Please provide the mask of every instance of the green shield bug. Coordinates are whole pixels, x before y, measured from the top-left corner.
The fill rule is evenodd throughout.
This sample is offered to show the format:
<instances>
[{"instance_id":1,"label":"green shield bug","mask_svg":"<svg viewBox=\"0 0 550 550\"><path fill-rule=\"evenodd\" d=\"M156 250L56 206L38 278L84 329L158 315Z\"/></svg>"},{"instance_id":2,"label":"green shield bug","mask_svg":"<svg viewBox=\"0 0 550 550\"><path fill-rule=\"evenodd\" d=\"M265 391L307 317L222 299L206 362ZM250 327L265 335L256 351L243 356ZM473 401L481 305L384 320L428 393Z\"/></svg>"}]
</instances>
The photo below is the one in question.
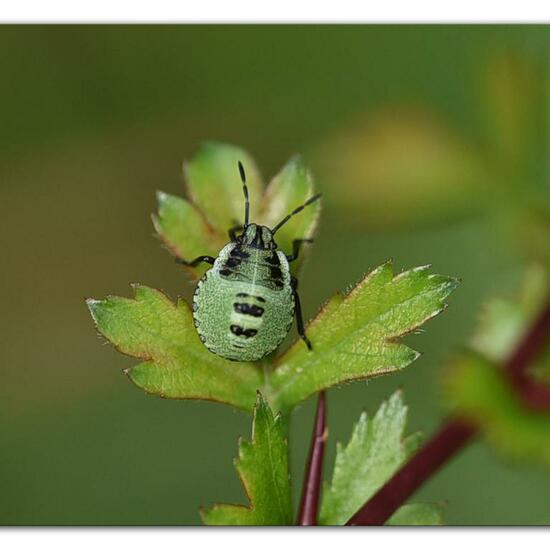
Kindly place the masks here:
<instances>
[{"instance_id":1,"label":"green shield bug","mask_svg":"<svg viewBox=\"0 0 550 550\"><path fill-rule=\"evenodd\" d=\"M230 242L222 248L217 258L209 256L200 256L191 261L177 259L178 263L191 266L204 262L213 265L198 283L193 298L193 316L196 329L202 342L212 352L232 361L255 361L274 351L289 332L295 315L298 333L311 351L312 347L304 331L300 302L297 290L298 281L290 272L289 262L297 260L301 245L312 239L294 239L292 254L288 255L278 250L274 236L278 230L294 216L321 197L318 193L295 209L272 228L249 222L249 199L245 172L242 164L237 162L244 196L244 224L229 228Z\"/></svg>"}]
</instances>

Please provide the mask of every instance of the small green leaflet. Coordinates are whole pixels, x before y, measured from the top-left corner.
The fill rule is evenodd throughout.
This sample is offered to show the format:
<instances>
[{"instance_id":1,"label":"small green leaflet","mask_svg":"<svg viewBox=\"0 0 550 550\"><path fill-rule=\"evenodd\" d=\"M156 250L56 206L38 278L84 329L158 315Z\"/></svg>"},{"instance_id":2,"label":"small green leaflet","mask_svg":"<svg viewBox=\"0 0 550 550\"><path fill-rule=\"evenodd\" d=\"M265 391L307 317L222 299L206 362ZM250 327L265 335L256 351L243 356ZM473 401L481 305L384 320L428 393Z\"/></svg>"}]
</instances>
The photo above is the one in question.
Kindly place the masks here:
<instances>
[{"instance_id":1,"label":"small green leaflet","mask_svg":"<svg viewBox=\"0 0 550 550\"><path fill-rule=\"evenodd\" d=\"M259 370L251 363L231 363L209 352L200 341L194 326L189 306L181 300L176 306L161 292L142 285L134 285L135 299L109 297L103 300L89 299L87 303L98 330L121 352L143 360L140 364L126 371L130 379L138 386L150 393L169 398L203 399L224 402L250 411L255 401L256 390L264 384Z\"/></svg>"},{"instance_id":2,"label":"small green leaflet","mask_svg":"<svg viewBox=\"0 0 550 550\"><path fill-rule=\"evenodd\" d=\"M372 420L364 412L354 427L350 441L346 447L338 444L332 480L330 484L325 484L319 522L324 525L344 525L363 504L373 496L416 449L419 442L419 435L415 434L405 437L407 409L403 402L401 391L396 391L387 402L383 402ZM418 525L441 524L440 508L431 504L411 504L401 507L387 523L395 525Z\"/></svg>"},{"instance_id":3,"label":"small green leaflet","mask_svg":"<svg viewBox=\"0 0 550 550\"><path fill-rule=\"evenodd\" d=\"M228 229L244 221L244 200L237 162L241 161L245 169L250 198L250 221L272 227L287 214L316 193L313 178L299 157L293 157L273 179L264 192L261 176L253 159L244 149L228 144L207 141L185 167L185 175L189 200L159 191L157 195L159 207L158 213L152 216L155 229L167 249L177 257L189 260L201 255L216 257L223 246L229 242ZM318 221L321 205L318 201L283 227L277 235L278 248L291 254L293 238L313 238ZM199 278L209 267L202 265L195 268L184 267L195 278ZM303 260L302 256L291 265L294 274ZM305 245L302 251L303 257L307 256L309 246Z\"/></svg>"},{"instance_id":4,"label":"small green leaflet","mask_svg":"<svg viewBox=\"0 0 550 550\"><path fill-rule=\"evenodd\" d=\"M547 270L539 264L532 264L524 270L519 291L516 296L508 298L496 297L487 302L483 307L478 325L471 341L471 348L494 362L502 362L507 359L539 312L544 303L550 289Z\"/></svg>"},{"instance_id":5,"label":"small green leaflet","mask_svg":"<svg viewBox=\"0 0 550 550\"><path fill-rule=\"evenodd\" d=\"M158 214L151 217L156 231L168 249L175 257L188 259L192 259L201 255L209 255L215 257L227 240L227 236L215 233L195 206L185 199L159 191L157 197L159 207ZM194 268L187 266L187 270L196 277L201 276L210 266L203 264Z\"/></svg>"},{"instance_id":6,"label":"small green leaflet","mask_svg":"<svg viewBox=\"0 0 550 550\"><path fill-rule=\"evenodd\" d=\"M220 504L215 505L211 508L201 510L203 521L208 525L292 525L292 513L287 443L284 438L280 415L274 416L266 402L258 391L253 423L252 441L239 440L239 456L234 462L249 501L249 506Z\"/></svg>"},{"instance_id":7,"label":"small green leaflet","mask_svg":"<svg viewBox=\"0 0 550 550\"><path fill-rule=\"evenodd\" d=\"M316 193L313 177L310 172L304 165L300 157L296 156L289 161L274 178L267 188L262 200L262 205L260 219L261 223L269 227L274 226L297 206L302 204ZM313 238L319 219L323 200L316 202L301 212L299 216L294 217L277 232L276 240L280 249L284 251L292 251L292 241L297 238ZM302 254L307 256L312 245L306 245L301 250L299 260ZM296 274L301 263L297 264L298 260L290 265L292 272Z\"/></svg>"},{"instance_id":8,"label":"small green leaflet","mask_svg":"<svg viewBox=\"0 0 550 550\"><path fill-rule=\"evenodd\" d=\"M271 401L275 409L286 411L316 392L347 381L367 378L392 372L406 367L418 357L419 353L398 342L398 338L413 331L446 308L445 300L458 284L455 279L430 273L429 266L418 267L401 273L395 277L391 263L387 262L370 273L346 296L336 295L305 329L313 345L313 351L309 352L300 339L276 361L276 367L271 377Z\"/></svg>"},{"instance_id":9,"label":"small green leaflet","mask_svg":"<svg viewBox=\"0 0 550 550\"><path fill-rule=\"evenodd\" d=\"M539 264L531 264L524 271L519 291L516 296L507 298L501 297L496 297L487 302L483 308L478 325L470 343L470 348L494 363L501 364L508 359L526 332L539 314L542 307L546 302L550 291L550 283L547 270ZM541 354L529 369L534 378L548 381L550 377L550 348Z\"/></svg>"},{"instance_id":10,"label":"small green leaflet","mask_svg":"<svg viewBox=\"0 0 550 550\"><path fill-rule=\"evenodd\" d=\"M523 404L503 375L500 368L479 355L472 353L464 353L455 363L446 376L447 402L456 412L472 420L481 427L484 435L489 442L507 456L514 459L541 463L550 468L550 413L530 410Z\"/></svg>"},{"instance_id":11,"label":"small green leaflet","mask_svg":"<svg viewBox=\"0 0 550 550\"><path fill-rule=\"evenodd\" d=\"M250 207L251 221L255 219L259 210L263 186L260 173L251 155L243 149L233 145L210 141L203 143L194 157L183 166L190 197L203 213L210 226L220 231L227 237L227 230L234 225L242 222L244 218L244 201L241 182L238 172L237 166L238 160L242 162L246 172L248 186L251 202Z\"/></svg>"}]
</instances>

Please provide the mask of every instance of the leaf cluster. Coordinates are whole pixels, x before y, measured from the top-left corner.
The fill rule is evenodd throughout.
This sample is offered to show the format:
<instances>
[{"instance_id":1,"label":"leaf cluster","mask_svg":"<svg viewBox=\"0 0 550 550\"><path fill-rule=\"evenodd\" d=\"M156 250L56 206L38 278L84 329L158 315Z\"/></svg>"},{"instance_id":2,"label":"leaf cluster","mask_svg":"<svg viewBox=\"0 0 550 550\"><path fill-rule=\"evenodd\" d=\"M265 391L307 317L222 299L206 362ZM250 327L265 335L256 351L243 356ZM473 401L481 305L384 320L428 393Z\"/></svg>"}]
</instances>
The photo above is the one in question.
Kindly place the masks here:
<instances>
[{"instance_id":1,"label":"leaf cluster","mask_svg":"<svg viewBox=\"0 0 550 550\"><path fill-rule=\"evenodd\" d=\"M400 392L396 392L388 401L382 404L371 420L364 412L354 427L350 441L345 448L338 444L332 482L324 486L320 525L344 525L357 509L381 487L411 454L417 447L420 440L419 434L405 436L407 410ZM286 443L280 414L275 418L264 398L259 393L254 410L252 441L240 440L239 445L239 456L234 462L248 500L248 506L219 504L201 511L204 523L210 525L292 525L292 507ZM388 521L387 525L438 525L442 523L441 506L429 503L414 503L402 506Z\"/></svg>"},{"instance_id":2,"label":"leaf cluster","mask_svg":"<svg viewBox=\"0 0 550 550\"><path fill-rule=\"evenodd\" d=\"M200 341L194 326L189 305L181 300L174 303L159 291L142 285L134 285L135 298L108 297L102 300L87 300L98 331L124 353L143 361L125 371L132 381L146 392L168 398L214 400L252 411L257 390L261 390L276 411L287 413L303 400L321 390L352 380L369 378L402 369L414 361L420 355L398 339L415 330L445 308L445 300L458 284L455 279L431 273L429 266L418 267L395 275L389 262L368 273L348 294L337 294L328 301L306 329L315 349L309 351L299 339L284 353L259 364L231 362L210 353ZM170 250L181 257L189 258L204 254L216 255L227 240L227 228L241 216L243 203L236 168L239 158L246 164L251 198L251 219L270 224L314 194L313 179L298 158L293 158L272 181L259 202L252 199L262 196L261 180L254 162L246 152L234 146L210 143L204 146L186 168L190 200L160 194L159 214L154 217L155 227ZM311 237L315 231L319 211L315 204L277 233L281 248L289 250L291 239Z\"/></svg>"},{"instance_id":3,"label":"leaf cluster","mask_svg":"<svg viewBox=\"0 0 550 550\"><path fill-rule=\"evenodd\" d=\"M334 295L305 328L314 348L310 352L300 339L286 350L257 363L228 361L208 351L198 338L189 305L181 299L174 302L158 290L139 284L133 285L134 298L112 296L86 301L98 331L121 352L140 361L124 371L135 385L151 394L174 399L200 399L220 402L254 413L252 440L240 442L236 466L248 499L248 506L218 505L201 513L208 524L271 525L292 523L287 444L282 426L295 406L318 392L346 382L388 374L405 368L420 355L401 340L445 309L447 298L457 286L456 279L432 273L428 265L395 274L390 261L367 273L351 291ZM237 169L237 160L245 165L251 202L251 221L271 226L315 193L313 178L297 156L289 161L264 191L261 176L252 158L244 150L231 145L208 143L185 167L188 194L186 198L159 193L159 210L152 221L167 249L178 258L191 259L200 255L216 256L228 239L226 230L242 221L243 203ZM399 392L383 405L371 421L363 414L354 429L351 440L345 449L339 447L332 484L326 487L321 520L327 524L343 524L361 503L380 487L413 451L417 437L404 437L406 410ZM290 252L292 240L314 236L321 207L316 203L277 232L279 248ZM389 522L407 524L440 523L439 511L431 506L416 504L402 507ZM188 269L192 278L200 277L204 269Z\"/></svg>"}]
</instances>

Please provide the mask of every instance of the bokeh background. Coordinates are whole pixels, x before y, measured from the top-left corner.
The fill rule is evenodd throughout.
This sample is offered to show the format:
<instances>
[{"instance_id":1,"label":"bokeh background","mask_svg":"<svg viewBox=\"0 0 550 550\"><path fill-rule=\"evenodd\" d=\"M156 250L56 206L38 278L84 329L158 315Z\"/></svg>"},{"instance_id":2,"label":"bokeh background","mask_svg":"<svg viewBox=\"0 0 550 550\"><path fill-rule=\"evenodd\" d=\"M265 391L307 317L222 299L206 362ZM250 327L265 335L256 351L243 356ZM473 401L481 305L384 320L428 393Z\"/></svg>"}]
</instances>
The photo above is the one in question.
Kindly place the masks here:
<instances>
[{"instance_id":1,"label":"bokeh background","mask_svg":"<svg viewBox=\"0 0 550 550\"><path fill-rule=\"evenodd\" d=\"M432 434L446 414L440 384L442 366L469 339L481 304L490 295L515 289L526 251L516 236L527 234L544 241L537 229L511 212L548 161L531 140L530 125L540 124L536 93L538 68L550 38L548 26L105 26L0 26L0 173L1 245L0 523L49 525L198 524L198 506L217 502L245 502L233 465L238 436L250 434L250 416L218 404L161 400L139 392L120 371L133 363L97 337L83 299L111 294L130 295L130 281L164 289L172 297L189 294L192 287L154 236L149 216L155 209L155 190L183 195L182 161L192 156L203 140L213 139L241 145L253 153L267 181L296 152L311 166L326 197L320 235L302 275L302 296L306 317L313 315L322 301L389 257L401 269L431 262L437 272L462 278L449 309L408 342L425 355L402 373L329 391L330 440L326 472L331 470L336 440L346 440L362 409L372 411L399 386L410 406L410 428ZM549 521L550 474L537 467L503 461L480 441L470 446L420 490L415 499L445 502L445 520L451 524L531 524ZM312 399L295 412L291 433L295 504L298 498L314 409Z\"/></svg>"}]
</instances>

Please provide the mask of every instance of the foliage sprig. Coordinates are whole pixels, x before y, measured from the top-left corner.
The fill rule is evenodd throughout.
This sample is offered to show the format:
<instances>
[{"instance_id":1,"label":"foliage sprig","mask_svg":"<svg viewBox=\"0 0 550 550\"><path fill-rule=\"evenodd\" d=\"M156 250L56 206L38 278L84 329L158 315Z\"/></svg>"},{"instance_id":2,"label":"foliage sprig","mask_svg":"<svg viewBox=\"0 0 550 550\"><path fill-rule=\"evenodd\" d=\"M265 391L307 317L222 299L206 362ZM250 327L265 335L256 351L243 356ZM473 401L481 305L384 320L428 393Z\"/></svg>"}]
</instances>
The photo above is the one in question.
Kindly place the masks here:
<instances>
[{"instance_id":1,"label":"foliage sprig","mask_svg":"<svg viewBox=\"0 0 550 550\"><path fill-rule=\"evenodd\" d=\"M457 286L456 279L432 273L430 266L421 266L396 274L390 261L369 272L349 293L333 295L305 329L314 346L310 352L299 339L284 352L256 363L228 361L207 351L195 331L190 306L181 299L174 302L160 291L141 284L134 285L134 298L113 297L87 302L98 331L123 353L139 359L140 363L125 370L129 378L146 392L166 398L212 400L255 413L252 441L241 441L236 466L248 496L248 506L218 505L202 512L204 521L210 524L292 524L285 425L293 408L309 397L341 383L393 373L409 366L420 354L399 340L444 310L447 298ZM189 258L206 254L215 256L227 241L227 229L240 219L242 205L235 166L239 160L246 163L250 195L263 198L252 202L251 220L270 225L314 194L314 179L298 157L291 159L264 190L259 171L250 155L236 146L208 143L186 166L188 198L178 197L158 192L159 210L152 221L167 249L176 257ZM344 524L358 505L372 494L412 452L414 438L403 438L406 410L399 393L394 395L371 420L362 415L346 448L340 448L332 484L325 488L319 520L326 524ZM315 233L320 212L318 203L282 228L277 239L280 248L290 252L293 238L310 239ZM411 505L397 510L390 523L440 523L438 510L427 505ZM201 277L203 270L189 267L190 278Z\"/></svg>"}]
</instances>

